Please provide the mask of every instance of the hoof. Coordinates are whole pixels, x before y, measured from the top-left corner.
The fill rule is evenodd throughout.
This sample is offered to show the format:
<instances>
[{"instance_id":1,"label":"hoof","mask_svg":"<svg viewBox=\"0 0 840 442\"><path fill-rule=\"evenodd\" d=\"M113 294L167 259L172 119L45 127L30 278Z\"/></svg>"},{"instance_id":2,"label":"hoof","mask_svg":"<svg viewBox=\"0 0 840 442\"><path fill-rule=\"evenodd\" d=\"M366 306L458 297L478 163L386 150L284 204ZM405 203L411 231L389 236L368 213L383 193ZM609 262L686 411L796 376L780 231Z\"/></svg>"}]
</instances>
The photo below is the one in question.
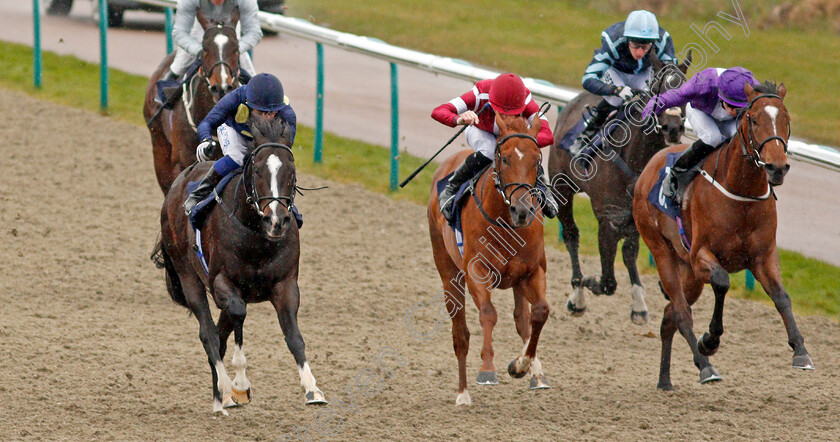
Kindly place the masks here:
<instances>
[{"instance_id":1,"label":"hoof","mask_svg":"<svg viewBox=\"0 0 840 442\"><path fill-rule=\"evenodd\" d=\"M705 356L711 356L715 354L719 348L720 340L719 338L714 338L706 332L700 338L697 342L698 352Z\"/></svg>"},{"instance_id":2,"label":"hoof","mask_svg":"<svg viewBox=\"0 0 840 442\"><path fill-rule=\"evenodd\" d=\"M578 317L582 316L585 312L586 311L586 307L581 308L577 308L570 300L567 300L566 306L569 313L574 317Z\"/></svg>"},{"instance_id":3,"label":"hoof","mask_svg":"<svg viewBox=\"0 0 840 442\"><path fill-rule=\"evenodd\" d=\"M508 368L508 372L511 377L516 378L520 378L524 377L527 372L527 366L521 373L517 373L515 368L516 360L516 358L509 363Z\"/></svg>"},{"instance_id":4,"label":"hoof","mask_svg":"<svg viewBox=\"0 0 840 442\"><path fill-rule=\"evenodd\" d=\"M242 391L232 388L231 393L231 397L233 401L234 401L236 405L245 405L251 402L251 392L249 387L246 391Z\"/></svg>"},{"instance_id":5,"label":"hoof","mask_svg":"<svg viewBox=\"0 0 840 442\"><path fill-rule=\"evenodd\" d=\"M463 406L468 406L472 405L470 396L469 391L465 389L463 392L459 393L457 397L455 402L456 406L465 405Z\"/></svg>"},{"instance_id":6,"label":"hoof","mask_svg":"<svg viewBox=\"0 0 840 442\"><path fill-rule=\"evenodd\" d=\"M318 388L314 391L306 392L305 396L306 400L305 405L322 405L328 403L325 398L324 394Z\"/></svg>"},{"instance_id":7,"label":"hoof","mask_svg":"<svg viewBox=\"0 0 840 442\"><path fill-rule=\"evenodd\" d=\"M666 383L661 383L661 382L657 385L657 389L664 391L673 391L674 389L673 385L670 382Z\"/></svg>"},{"instance_id":8,"label":"hoof","mask_svg":"<svg viewBox=\"0 0 840 442\"><path fill-rule=\"evenodd\" d=\"M232 395L228 394L223 398L222 403L222 407L225 408L230 408L237 407L239 404L233 399Z\"/></svg>"},{"instance_id":9,"label":"hoof","mask_svg":"<svg viewBox=\"0 0 840 442\"><path fill-rule=\"evenodd\" d=\"M480 385L495 385L499 384L497 375L495 371L480 371L477 376L476 383Z\"/></svg>"},{"instance_id":10,"label":"hoof","mask_svg":"<svg viewBox=\"0 0 840 442\"><path fill-rule=\"evenodd\" d=\"M721 381L722 379L721 375L717 371L714 367L710 365L700 371L700 383L703 384L711 382Z\"/></svg>"},{"instance_id":11,"label":"hoof","mask_svg":"<svg viewBox=\"0 0 840 442\"><path fill-rule=\"evenodd\" d=\"M581 281L581 285L585 287L591 291L595 295L601 295L605 293L600 286L600 278L599 274L594 276L584 276Z\"/></svg>"},{"instance_id":12,"label":"hoof","mask_svg":"<svg viewBox=\"0 0 840 442\"><path fill-rule=\"evenodd\" d=\"M646 311L641 312L631 311L630 318L632 323L638 325L645 325L649 319L648 312Z\"/></svg>"},{"instance_id":13,"label":"hoof","mask_svg":"<svg viewBox=\"0 0 840 442\"><path fill-rule=\"evenodd\" d=\"M548 383L546 377L543 375L534 375L530 380L530 384L529 386L530 390L550 389L552 387Z\"/></svg>"},{"instance_id":14,"label":"hoof","mask_svg":"<svg viewBox=\"0 0 840 442\"><path fill-rule=\"evenodd\" d=\"M804 370L815 370L815 366L811 358L807 353L803 355L798 355L793 357L793 367Z\"/></svg>"},{"instance_id":15,"label":"hoof","mask_svg":"<svg viewBox=\"0 0 840 442\"><path fill-rule=\"evenodd\" d=\"M218 399L214 399L213 408L213 413L219 413L224 416L228 416L229 414L225 408L224 402ZM229 401L233 403L229 395L225 397L225 401ZM235 402L234 404L231 406L235 406Z\"/></svg>"}]
</instances>

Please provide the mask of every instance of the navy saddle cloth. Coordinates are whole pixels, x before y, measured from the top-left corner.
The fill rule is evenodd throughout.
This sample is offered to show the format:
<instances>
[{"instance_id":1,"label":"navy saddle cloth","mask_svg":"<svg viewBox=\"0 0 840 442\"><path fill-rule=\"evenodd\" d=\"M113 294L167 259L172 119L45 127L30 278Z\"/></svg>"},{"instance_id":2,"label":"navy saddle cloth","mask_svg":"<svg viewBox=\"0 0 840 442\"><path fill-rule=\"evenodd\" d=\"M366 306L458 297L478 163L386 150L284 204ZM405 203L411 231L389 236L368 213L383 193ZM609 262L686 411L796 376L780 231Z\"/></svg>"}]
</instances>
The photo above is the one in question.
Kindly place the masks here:
<instances>
[{"instance_id":1,"label":"navy saddle cloth","mask_svg":"<svg viewBox=\"0 0 840 442\"><path fill-rule=\"evenodd\" d=\"M242 173L242 168L238 168L224 177L209 196L197 204L192 211L189 217L191 223L196 230L200 230L206 220L207 216L211 213L212 209L217 203L217 196L220 196L227 185L234 177ZM291 211L300 229L303 223L303 217L293 203ZM199 181L192 181L187 184L187 191L191 193L197 188Z\"/></svg>"},{"instance_id":2,"label":"navy saddle cloth","mask_svg":"<svg viewBox=\"0 0 840 442\"><path fill-rule=\"evenodd\" d=\"M591 119L589 111L584 111L579 120L563 137L558 145L558 149L564 150L569 152L570 148L578 137L585 129L587 120ZM617 125L612 122L626 120L624 106L613 113L604 125L608 131L602 135L605 137L610 135L615 129ZM593 140L585 145L583 150L578 155L594 156L595 153L593 147L600 148L603 143L603 138L599 129L598 135L595 136Z\"/></svg>"},{"instance_id":3,"label":"navy saddle cloth","mask_svg":"<svg viewBox=\"0 0 840 442\"><path fill-rule=\"evenodd\" d=\"M681 154L681 152L671 153L666 154L666 165L659 170L657 181L651 190L647 198L650 203L655 207L673 219L677 219L681 213L681 208L672 200L664 196L662 190L662 184L665 177L669 170L675 163Z\"/></svg>"}]
</instances>

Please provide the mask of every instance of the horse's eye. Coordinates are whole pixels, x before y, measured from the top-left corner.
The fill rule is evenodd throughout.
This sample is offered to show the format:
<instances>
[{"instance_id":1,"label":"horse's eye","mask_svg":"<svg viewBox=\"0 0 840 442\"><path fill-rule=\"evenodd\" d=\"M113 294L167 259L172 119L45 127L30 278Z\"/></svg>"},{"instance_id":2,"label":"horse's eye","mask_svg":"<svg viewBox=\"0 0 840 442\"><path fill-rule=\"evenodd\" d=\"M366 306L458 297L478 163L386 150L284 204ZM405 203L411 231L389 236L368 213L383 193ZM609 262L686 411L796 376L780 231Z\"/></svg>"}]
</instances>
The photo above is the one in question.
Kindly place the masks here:
<instances>
[{"instance_id":1,"label":"horse's eye","mask_svg":"<svg viewBox=\"0 0 840 442\"><path fill-rule=\"evenodd\" d=\"M509 165L508 159L506 157L502 157L502 164L507 166L508 165Z\"/></svg>"}]
</instances>

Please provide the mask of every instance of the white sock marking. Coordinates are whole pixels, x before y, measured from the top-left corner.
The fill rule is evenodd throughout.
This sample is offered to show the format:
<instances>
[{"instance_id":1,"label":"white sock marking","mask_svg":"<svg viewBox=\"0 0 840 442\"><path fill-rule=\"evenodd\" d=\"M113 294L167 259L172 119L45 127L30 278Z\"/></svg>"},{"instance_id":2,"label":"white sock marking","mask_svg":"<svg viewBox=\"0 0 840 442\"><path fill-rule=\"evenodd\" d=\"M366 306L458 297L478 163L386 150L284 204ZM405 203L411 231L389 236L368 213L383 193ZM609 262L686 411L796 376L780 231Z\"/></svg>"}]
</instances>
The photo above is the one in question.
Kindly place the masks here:
<instances>
[{"instance_id":1,"label":"white sock marking","mask_svg":"<svg viewBox=\"0 0 840 442\"><path fill-rule=\"evenodd\" d=\"M306 392L312 392L318 390L315 379L311 372L308 362L305 362L303 367L298 367L302 386Z\"/></svg>"}]
</instances>

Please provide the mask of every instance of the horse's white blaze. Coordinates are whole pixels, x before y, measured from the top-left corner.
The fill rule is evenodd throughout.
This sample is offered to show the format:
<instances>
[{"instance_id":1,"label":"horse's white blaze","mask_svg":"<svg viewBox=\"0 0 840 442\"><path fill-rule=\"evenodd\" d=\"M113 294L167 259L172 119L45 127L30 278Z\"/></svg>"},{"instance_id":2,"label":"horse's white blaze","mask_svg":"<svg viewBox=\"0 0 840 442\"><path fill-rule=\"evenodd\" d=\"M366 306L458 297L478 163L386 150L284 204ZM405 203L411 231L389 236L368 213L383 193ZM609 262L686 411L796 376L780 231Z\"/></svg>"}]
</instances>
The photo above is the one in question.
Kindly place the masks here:
<instances>
[{"instance_id":1,"label":"horse's white blaze","mask_svg":"<svg viewBox=\"0 0 840 442\"><path fill-rule=\"evenodd\" d=\"M778 115L780 109L775 106L766 106L764 109L766 113L770 116L771 120L771 124L774 130L774 135L778 136L777 135L776 124L776 119Z\"/></svg>"},{"instance_id":2,"label":"horse's white blaze","mask_svg":"<svg viewBox=\"0 0 840 442\"><path fill-rule=\"evenodd\" d=\"M306 392L312 392L318 390L315 379L311 372L308 362L304 362L303 367L298 367L302 386Z\"/></svg>"},{"instance_id":3,"label":"horse's white blaze","mask_svg":"<svg viewBox=\"0 0 840 442\"><path fill-rule=\"evenodd\" d=\"M268 158L267 163L271 177L271 188L273 198L279 198L279 190L277 182L277 175L283 164L281 160L275 155L273 154ZM277 211L278 201L273 199L269 205L272 211L272 223L276 223L280 220L277 215Z\"/></svg>"},{"instance_id":4,"label":"horse's white blaze","mask_svg":"<svg viewBox=\"0 0 840 442\"><path fill-rule=\"evenodd\" d=\"M524 157L524 155L516 146L515 151L518 155L518 156L521 161Z\"/></svg>"},{"instance_id":5,"label":"horse's white blaze","mask_svg":"<svg viewBox=\"0 0 840 442\"><path fill-rule=\"evenodd\" d=\"M246 376L246 359L242 347L238 345L234 345L234 351L232 361L232 365L235 372L235 377L232 384L234 388L239 391L247 391L250 387L250 383Z\"/></svg>"},{"instance_id":6,"label":"horse's white blaze","mask_svg":"<svg viewBox=\"0 0 840 442\"><path fill-rule=\"evenodd\" d=\"M216 44L219 51L219 60L223 60L224 48L230 40L227 36L222 34L219 34L214 37L214 43ZM227 73L224 66L221 66L220 70L221 80L222 85L227 83Z\"/></svg>"}]
</instances>

